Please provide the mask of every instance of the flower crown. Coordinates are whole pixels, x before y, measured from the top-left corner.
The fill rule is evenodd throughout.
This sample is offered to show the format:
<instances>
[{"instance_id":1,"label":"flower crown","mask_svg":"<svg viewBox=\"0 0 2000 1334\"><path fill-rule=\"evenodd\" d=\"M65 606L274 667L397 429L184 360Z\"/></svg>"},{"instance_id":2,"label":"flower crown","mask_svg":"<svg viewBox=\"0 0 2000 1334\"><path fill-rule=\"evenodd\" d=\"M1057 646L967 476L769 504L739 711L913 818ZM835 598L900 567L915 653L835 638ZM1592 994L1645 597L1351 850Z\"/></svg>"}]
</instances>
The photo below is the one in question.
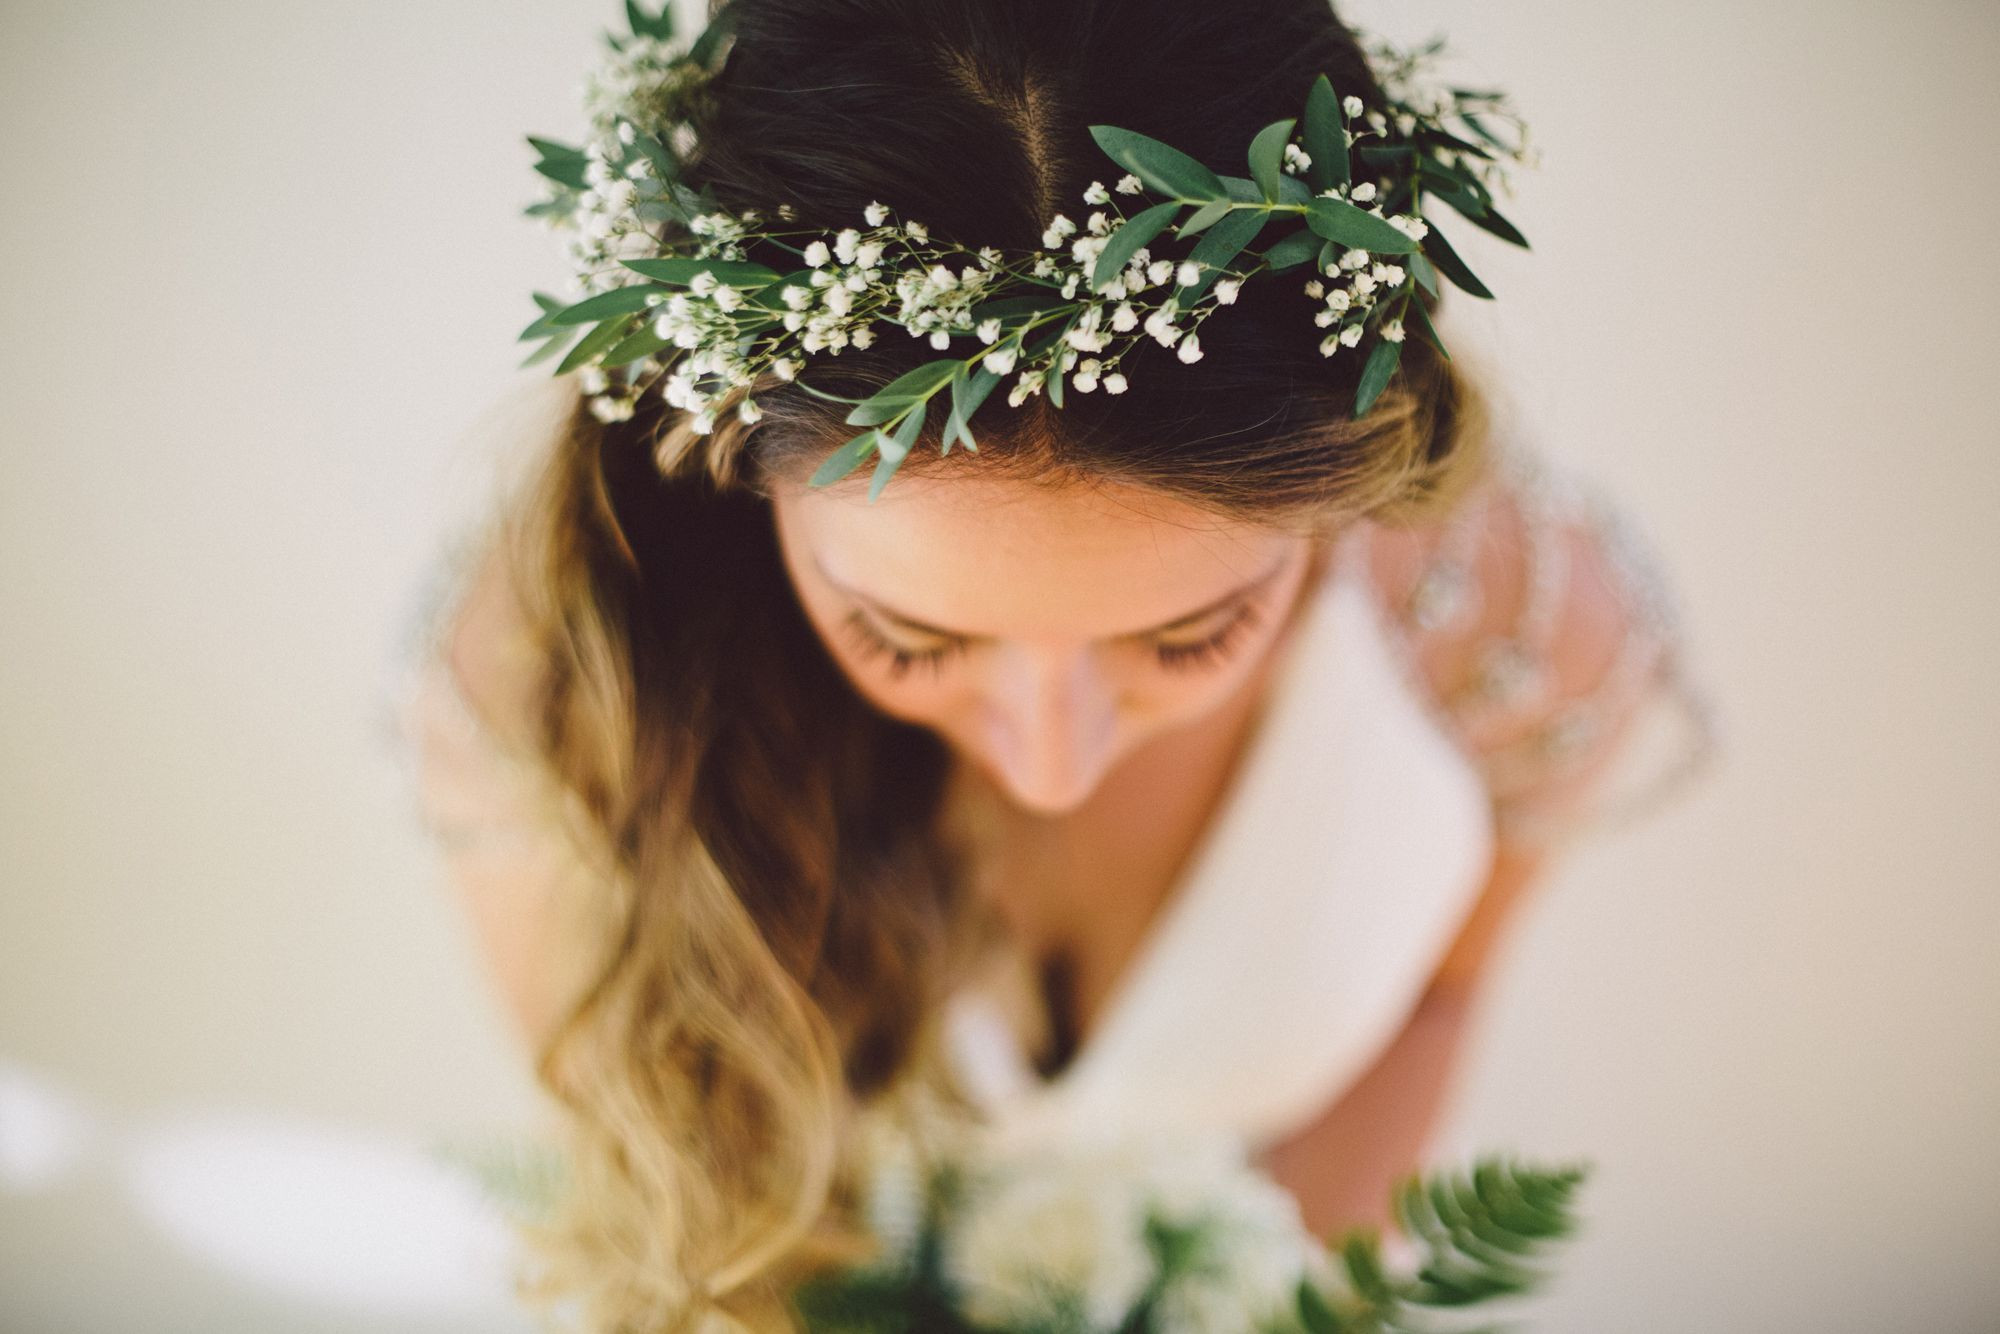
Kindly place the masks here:
<instances>
[{"instance_id":1,"label":"flower crown","mask_svg":"<svg viewBox=\"0 0 2000 1334\"><path fill-rule=\"evenodd\" d=\"M884 203L870 203L865 225L832 231L776 226L761 211L720 209L708 187L684 180L730 36L731 10L725 6L690 44L676 39L669 0L659 14L626 0L630 34L605 34L611 57L583 86L592 135L581 149L530 136L549 196L528 208L528 214L575 233L567 245L575 293L568 301L537 292L541 314L519 337L544 341L525 366L562 353L556 374L577 372L599 420L631 417L638 397L657 384L668 403L691 414L692 429L712 432L719 412L733 410L747 424L762 417L750 390L766 375L850 407L846 422L862 430L826 458L810 480L829 485L873 457L872 502L907 455L945 391L941 450L978 449L969 421L1006 376L1010 407L1039 392L1060 409L1066 392L1122 394L1122 358L1145 336L1191 363L1201 358L1199 327L1218 308L1236 301L1242 283L1266 275L1311 267L1302 294L1318 305L1319 352L1365 355L1353 415L1364 415L1397 371L1406 324L1448 357L1417 289L1437 298L1442 278L1474 296L1492 296L1423 213L1430 197L1510 244L1527 247L1525 237L1493 207L1495 189L1512 198L1508 164L1538 165L1504 93L1443 85L1428 76L1444 37L1407 51L1376 40L1365 44L1388 105L1368 110L1357 96L1340 97L1324 73L1310 87L1301 116L1269 124L1250 141L1247 177L1221 176L1190 156L1148 136L1095 124L1091 135L1122 175L1089 185L1082 224L1057 213L1043 235L1043 249L974 251L933 241L922 221L898 218ZM953 355L925 363L862 400L836 396L804 384L806 359L870 346L885 324ZM788 252L797 266L784 272L748 258ZM1165 254L1165 241L1194 241L1179 258ZM776 224L797 221L791 205L774 209Z\"/></svg>"}]
</instances>

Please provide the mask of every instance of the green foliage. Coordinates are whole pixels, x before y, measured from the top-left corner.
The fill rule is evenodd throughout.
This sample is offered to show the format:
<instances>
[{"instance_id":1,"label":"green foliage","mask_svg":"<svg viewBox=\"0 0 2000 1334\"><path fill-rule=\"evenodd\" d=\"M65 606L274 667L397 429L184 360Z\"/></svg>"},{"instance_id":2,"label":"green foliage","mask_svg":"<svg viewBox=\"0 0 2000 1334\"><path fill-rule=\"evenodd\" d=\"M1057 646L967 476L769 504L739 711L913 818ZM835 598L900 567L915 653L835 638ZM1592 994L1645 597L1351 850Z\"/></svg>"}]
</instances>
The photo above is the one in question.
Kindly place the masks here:
<instances>
[{"instance_id":1,"label":"green foliage","mask_svg":"<svg viewBox=\"0 0 2000 1334\"><path fill-rule=\"evenodd\" d=\"M1135 132L1108 125L1092 125L1089 130L1101 149L1114 161L1136 175L1151 190L1188 202L1206 202L1224 197L1224 187L1215 173L1192 157L1157 140Z\"/></svg>"}]
</instances>

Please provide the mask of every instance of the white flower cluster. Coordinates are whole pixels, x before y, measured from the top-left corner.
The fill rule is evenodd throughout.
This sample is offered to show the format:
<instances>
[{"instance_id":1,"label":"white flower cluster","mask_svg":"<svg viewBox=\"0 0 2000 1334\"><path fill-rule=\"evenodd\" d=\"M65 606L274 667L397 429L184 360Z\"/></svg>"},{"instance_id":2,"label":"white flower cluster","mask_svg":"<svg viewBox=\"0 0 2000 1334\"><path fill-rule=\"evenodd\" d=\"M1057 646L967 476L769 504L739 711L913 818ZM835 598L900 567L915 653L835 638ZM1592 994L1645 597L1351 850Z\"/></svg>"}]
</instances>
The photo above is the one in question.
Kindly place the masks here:
<instances>
[{"instance_id":1,"label":"white flower cluster","mask_svg":"<svg viewBox=\"0 0 2000 1334\"><path fill-rule=\"evenodd\" d=\"M1326 1277L1324 1247L1307 1230L1294 1197L1252 1168L1236 1136L1134 1137L1114 1142L1066 1141L995 1152L976 1162L973 1184L943 1237L942 1262L973 1321L999 1328L1067 1327L1109 1331L1121 1328L1145 1292L1159 1284L1149 1328L1174 1334L1253 1328L1289 1313L1302 1276ZM1179 1260L1164 1269L1147 1236L1149 1220L1195 1238Z\"/></svg>"}]
</instances>

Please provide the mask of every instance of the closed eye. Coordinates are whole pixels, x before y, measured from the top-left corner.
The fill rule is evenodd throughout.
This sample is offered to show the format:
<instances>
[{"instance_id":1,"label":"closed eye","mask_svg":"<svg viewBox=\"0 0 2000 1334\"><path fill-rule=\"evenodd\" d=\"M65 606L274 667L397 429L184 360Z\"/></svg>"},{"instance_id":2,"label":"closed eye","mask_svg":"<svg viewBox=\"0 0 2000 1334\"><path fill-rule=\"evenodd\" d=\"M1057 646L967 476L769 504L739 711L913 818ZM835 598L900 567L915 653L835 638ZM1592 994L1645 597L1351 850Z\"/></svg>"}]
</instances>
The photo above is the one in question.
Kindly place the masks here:
<instances>
[{"instance_id":1,"label":"closed eye","mask_svg":"<svg viewBox=\"0 0 2000 1334\"><path fill-rule=\"evenodd\" d=\"M883 659L891 678L902 679L919 666L935 675L941 674L948 659L967 650L968 642L962 638L949 638L932 647L914 650L895 643L874 627L862 611L856 608L840 621L841 629L865 659ZM1158 663L1169 670L1185 672L1213 668L1230 659L1244 635L1261 623L1261 612L1258 603L1246 599L1220 628L1190 643L1156 640L1149 645Z\"/></svg>"}]
</instances>

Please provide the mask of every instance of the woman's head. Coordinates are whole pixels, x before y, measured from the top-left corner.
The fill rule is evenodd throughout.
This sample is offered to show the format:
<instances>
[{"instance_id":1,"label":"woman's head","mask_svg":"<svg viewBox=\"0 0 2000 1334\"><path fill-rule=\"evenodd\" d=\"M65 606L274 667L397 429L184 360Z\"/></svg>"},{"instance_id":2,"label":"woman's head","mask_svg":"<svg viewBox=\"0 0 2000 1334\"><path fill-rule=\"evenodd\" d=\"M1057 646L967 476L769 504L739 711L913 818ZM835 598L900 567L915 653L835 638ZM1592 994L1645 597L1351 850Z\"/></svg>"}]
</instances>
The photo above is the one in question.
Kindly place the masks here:
<instances>
[{"instance_id":1,"label":"woman's head","mask_svg":"<svg viewBox=\"0 0 2000 1334\"><path fill-rule=\"evenodd\" d=\"M941 456L929 431L873 506L860 476L816 492L803 481L849 434L843 408L789 386L758 386L764 419L698 434L653 395L628 422L598 423L579 402L511 530L518 579L548 666L539 720L544 750L606 872L598 897L577 903L602 952L596 978L541 1056L541 1076L571 1112L575 1190L548 1233L549 1289L584 1295L605 1329L661 1328L704 1288L760 1323L776 1321L783 1274L851 1220L842 1169L850 1112L936 1076L941 1003L969 967L986 921L966 890L961 848L943 832L939 799L953 751L979 764L1020 804L1049 811L1071 808L1144 740L1216 709L1265 659L1323 541L1346 524L1444 502L1476 472L1483 428L1477 395L1428 344L1410 340L1396 377L1364 418L1352 421L1356 359L1320 356L1312 302L1283 280L1265 280L1202 327L1203 359L1189 366L1143 341L1128 358L1129 392L1007 407L997 395L973 422L980 447ZM1374 106L1381 95L1353 38L1322 0L734 0L735 45L713 86L714 112L688 170L730 208L792 206L804 225L844 226L875 199L965 246L1036 247L1048 218L1112 173L1087 128L1105 122L1155 136L1232 175L1256 130L1296 111L1318 73ZM923 342L885 329L872 347L814 359L805 378L854 399L928 358Z\"/></svg>"}]
</instances>

